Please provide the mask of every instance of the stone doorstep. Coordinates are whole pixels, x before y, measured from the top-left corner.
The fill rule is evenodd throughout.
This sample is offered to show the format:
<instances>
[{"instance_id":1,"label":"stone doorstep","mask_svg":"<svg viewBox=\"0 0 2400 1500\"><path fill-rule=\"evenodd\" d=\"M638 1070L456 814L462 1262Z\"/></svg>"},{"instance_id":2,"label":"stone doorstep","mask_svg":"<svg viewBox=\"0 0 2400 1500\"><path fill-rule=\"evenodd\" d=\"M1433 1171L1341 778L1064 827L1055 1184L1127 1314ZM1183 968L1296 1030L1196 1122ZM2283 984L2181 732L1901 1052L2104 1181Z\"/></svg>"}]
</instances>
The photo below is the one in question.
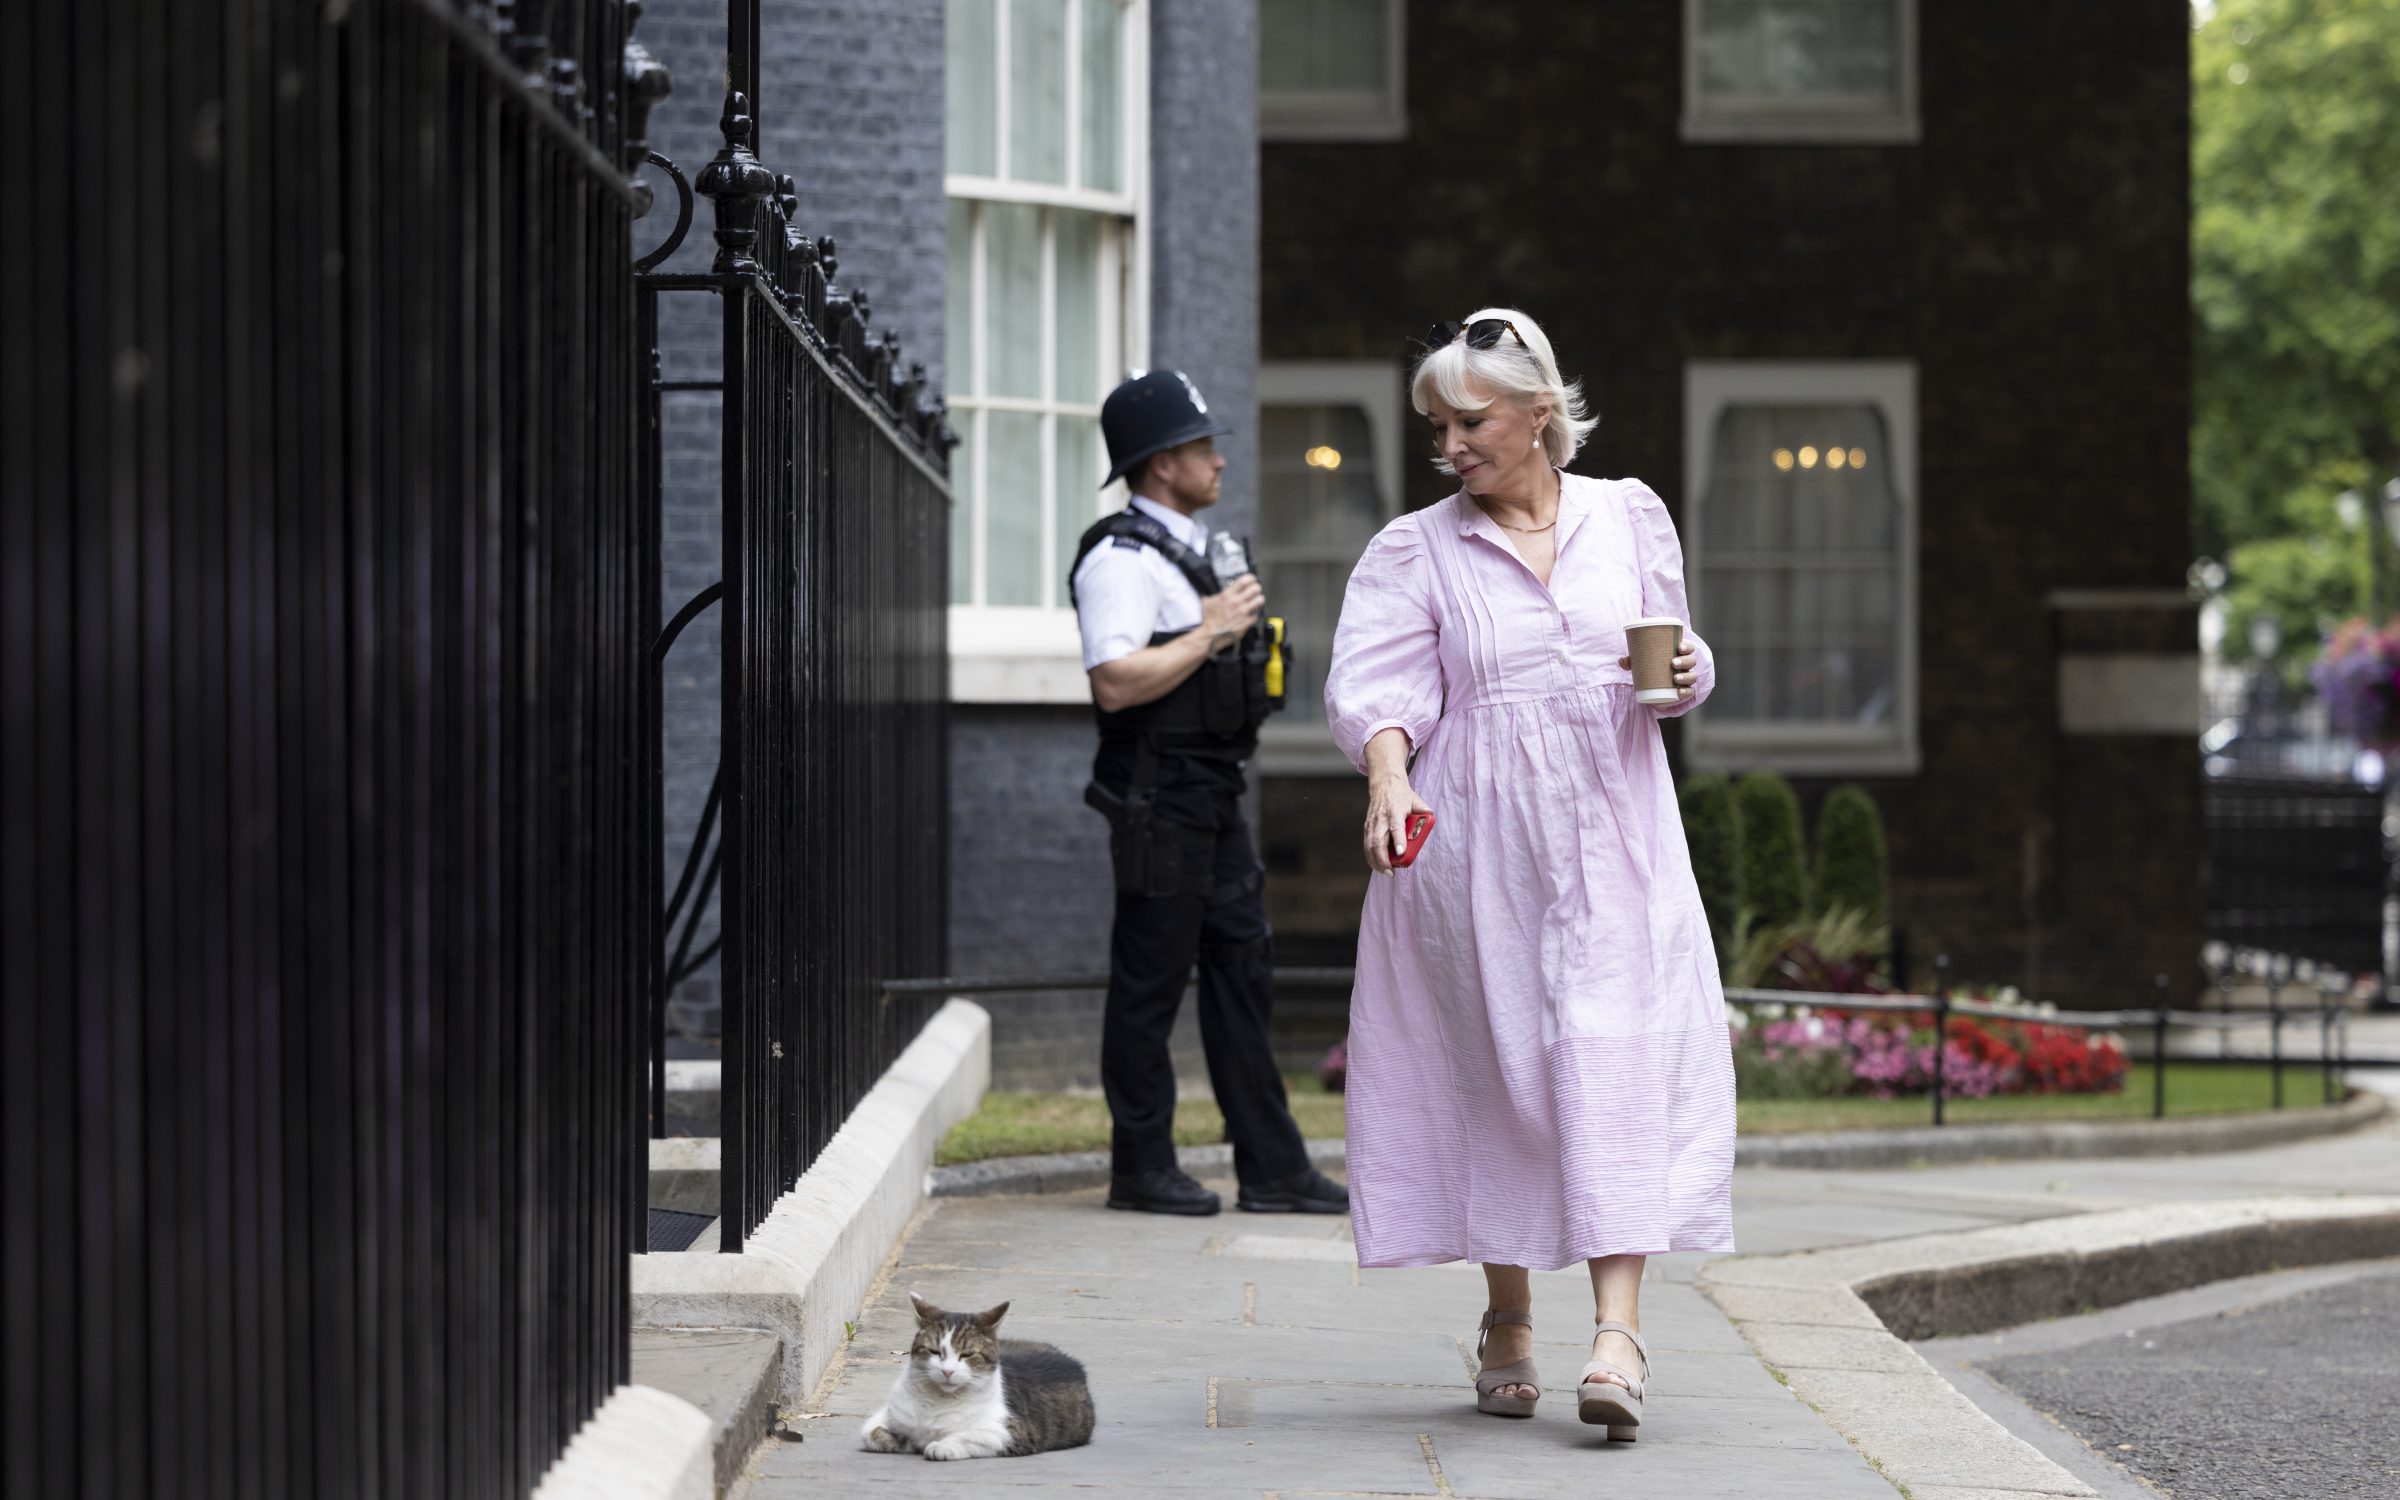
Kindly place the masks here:
<instances>
[{"instance_id":1,"label":"stone doorstep","mask_svg":"<svg viewBox=\"0 0 2400 1500\"><path fill-rule=\"evenodd\" d=\"M649 1140L647 1206L717 1216L721 1207L721 1139L716 1137L673 1136Z\"/></svg>"},{"instance_id":2,"label":"stone doorstep","mask_svg":"<svg viewBox=\"0 0 2400 1500\"><path fill-rule=\"evenodd\" d=\"M751 1453L776 1428L783 1352L781 1341L774 1334L744 1329L708 1330L635 1329L631 1337L630 1380L636 1385L666 1392L698 1408L710 1420L709 1445L716 1494L726 1494L739 1477Z\"/></svg>"},{"instance_id":3,"label":"stone doorstep","mask_svg":"<svg viewBox=\"0 0 2400 1500\"><path fill-rule=\"evenodd\" d=\"M943 1007L858 1105L806 1173L746 1238L741 1254L667 1253L632 1256L631 1297L635 1328L764 1331L782 1345L776 1402L796 1410L845 1342L845 1323L855 1317L882 1266L922 1204L933 1152L943 1134L978 1108L990 1074L990 1019L978 1005L954 999Z\"/></svg>"},{"instance_id":4,"label":"stone doorstep","mask_svg":"<svg viewBox=\"0 0 2400 1500\"><path fill-rule=\"evenodd\" d=\"M2339 1106L2157 1121L2099 1121L1947 1126L1741 1137L1737 1142L1736 1167L1846 1170L1902 1167L1925 1163L2023 1159L2116 1157L2233 1151L2275 1145L2355 1130L2384 1118L2393 1104L2379 1092L2361 1090ZM1042 1156L1019 1156L934 1168L926 1189L931 1197L1058 1193L1107 1186L1111 1170L1107 1152L1087 1152ZM1232 1171L1229 1145L1179 1147L1179 1165L1196 1178L1225 1177ZM1343 1168L1346 1146L1342 1139L1307 1142L1312 1162L1321 1168Z\"/></svg>"},{"instance_id":5,"label":"stone doorstep","mask_svg":"<svg viewBox=\"0 0 2400 1500\"><path fill-rule=\"evenodd\" d=\"M1702 1265L1694 1282L1738 1327L1759 1357L1894 1479L1922 1497L2004 1491L2013 1496L2091 1496L2090 1488L2006 1429L1948 1384L1904 1339L1981 1332L2128 1302L2264 1270L2400 1255L2400 1196L2350 1199L2275 1198L2154 1205L1775 1256L1729 1258Z\"/></svg>"}]
</instances>

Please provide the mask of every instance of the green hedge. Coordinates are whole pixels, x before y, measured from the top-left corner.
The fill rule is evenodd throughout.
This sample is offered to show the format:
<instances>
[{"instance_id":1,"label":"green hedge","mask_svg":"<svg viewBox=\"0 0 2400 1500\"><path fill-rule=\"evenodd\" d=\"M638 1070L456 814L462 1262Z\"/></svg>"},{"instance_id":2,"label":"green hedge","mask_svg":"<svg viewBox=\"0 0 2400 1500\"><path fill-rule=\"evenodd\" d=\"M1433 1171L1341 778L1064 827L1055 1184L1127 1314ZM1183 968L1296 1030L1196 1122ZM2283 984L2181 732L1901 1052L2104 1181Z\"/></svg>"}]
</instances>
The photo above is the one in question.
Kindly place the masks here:
<instances>
[{"instance_id":1,"label":"green hedge","mask_svg":"<svg viewBox=\"0 0 2400 1500\"><path fill-rule=\"evenodd\" d=\"M1741 778L1734 793L1738 814L1742 902L1758 927L1772 927L1799 920L1809 913L1808 883L1801 814L1797 796L1787 779L1773 772L1758 771Z\"/></svg>"},{"instance_id":2,"label":"green hedge","mask_svg":"<svg viewBox=\"0 0 2400 1500\"><path fill-rule=\"evenodd\" d=\"M1817 912L1843 907L1861 911L1879 924L1886 920L1888 908L1887 845L1880 813L1870 796L1857 785L1844 785L1831 792L1820 809L1815 837L1816 863L1812 894Z\"/></svg>"},{"instance_id":3,"label":"green hedge","mask_svg":"<svg viewBox=\"0 0 2400 1500\"><path fill-rule=\"evenodd\" d=\"M1704 773L1688 777L1678 795L1696 883L1721 960L1728 957L1741 904L1740 825L1731 786L1720 774Z\"/></svg>"}]
</instances>

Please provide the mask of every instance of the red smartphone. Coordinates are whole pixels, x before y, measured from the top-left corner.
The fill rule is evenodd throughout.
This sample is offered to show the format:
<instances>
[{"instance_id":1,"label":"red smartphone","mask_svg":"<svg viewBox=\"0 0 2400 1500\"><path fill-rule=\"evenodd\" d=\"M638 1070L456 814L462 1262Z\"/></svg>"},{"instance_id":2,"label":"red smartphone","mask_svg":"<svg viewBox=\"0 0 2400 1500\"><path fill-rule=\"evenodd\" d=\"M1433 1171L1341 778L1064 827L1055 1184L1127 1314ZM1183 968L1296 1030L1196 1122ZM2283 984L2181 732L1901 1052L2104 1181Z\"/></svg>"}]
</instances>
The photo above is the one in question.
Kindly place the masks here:
<instances>
[{"instance_id":1,"label":"red smartphone","mask_svg":"<svg viewBox=\"0 0 2400 1500\"><path fill-rule=\"evenodd\" d=\"M1407 841L1403 851L1391 859L1393 867L1407 867L1413 863L1435 823L1435 817L1431 810L1411 813L1406 824Z\"/></svg>"}]
</instances>

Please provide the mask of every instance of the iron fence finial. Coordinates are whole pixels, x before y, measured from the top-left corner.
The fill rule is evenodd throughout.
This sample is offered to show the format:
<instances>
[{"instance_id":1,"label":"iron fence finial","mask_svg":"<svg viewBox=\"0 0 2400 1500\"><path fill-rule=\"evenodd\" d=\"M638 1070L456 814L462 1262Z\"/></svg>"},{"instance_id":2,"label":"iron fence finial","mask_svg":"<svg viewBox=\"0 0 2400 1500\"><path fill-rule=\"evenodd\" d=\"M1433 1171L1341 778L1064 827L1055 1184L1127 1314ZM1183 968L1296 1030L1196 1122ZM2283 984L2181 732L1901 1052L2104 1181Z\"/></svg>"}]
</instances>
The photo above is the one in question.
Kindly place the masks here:
<instances>
[{"instance_id":1,"label":"iron fence finial","mask_svg":"<svg viewBox=\"0 0 2400 1500\"><path fill-rule=\"evenodd\" d=\"M719 127L725 143L700 174L694 190L710 199L716 215L715 237L720 247L713 267L716 274L757 274L761 269L753 254L758 238L758 222L761 203L774 189L774 179L754 154L751 143L755 128L747 97L738 90L728 92Z\"/></svg>"}]
</instances>

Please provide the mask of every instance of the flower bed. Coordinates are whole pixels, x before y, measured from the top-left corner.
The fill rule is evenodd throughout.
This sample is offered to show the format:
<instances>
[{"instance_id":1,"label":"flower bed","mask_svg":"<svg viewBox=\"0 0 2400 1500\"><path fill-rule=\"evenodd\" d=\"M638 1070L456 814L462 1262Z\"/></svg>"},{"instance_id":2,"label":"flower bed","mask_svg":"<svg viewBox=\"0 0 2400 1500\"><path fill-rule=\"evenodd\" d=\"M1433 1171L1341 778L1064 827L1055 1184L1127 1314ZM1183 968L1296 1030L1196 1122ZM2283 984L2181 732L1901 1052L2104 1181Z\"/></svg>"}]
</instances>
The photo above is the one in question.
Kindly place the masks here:
<instances>
[{"instance_id":1,"label":"flower bed","mask_svg":"<svg viewBox=\"0 0 2400 1500\"><path fill-rule=\"evenodd\" d=\"M1931 1093L1935 1068L1934 1013L1854 1012L1832 1007L1766 1005L1751 1009L1727 1006L1739 1095L1751 1098L1824 1098L1860 1096L1884 1099ZM1979 1002L2024 1011L2006 1020L1952 1015L1942 1037L1942 1070L1946 1097L1981 1098L2012 1094L2113 1093L2123 1088L2127 1057L2114 1034L2089 1032L2044 1021L2055 1009L2027 1006L2009 990Z\"/></svg>"},{"instance_id":2,"label":"flower bed","mask_svg":"<svg viewBox=\"0 0 2400 1500\"><path fill-rule=\"evenodd\" d=\"M2362 618L2353 618L2333 631L2310 675L2326 707L2331 728L2371 748L2388 752L2400 748L2400 619L2377 629Z\"/></svg>"}]
</instances>

